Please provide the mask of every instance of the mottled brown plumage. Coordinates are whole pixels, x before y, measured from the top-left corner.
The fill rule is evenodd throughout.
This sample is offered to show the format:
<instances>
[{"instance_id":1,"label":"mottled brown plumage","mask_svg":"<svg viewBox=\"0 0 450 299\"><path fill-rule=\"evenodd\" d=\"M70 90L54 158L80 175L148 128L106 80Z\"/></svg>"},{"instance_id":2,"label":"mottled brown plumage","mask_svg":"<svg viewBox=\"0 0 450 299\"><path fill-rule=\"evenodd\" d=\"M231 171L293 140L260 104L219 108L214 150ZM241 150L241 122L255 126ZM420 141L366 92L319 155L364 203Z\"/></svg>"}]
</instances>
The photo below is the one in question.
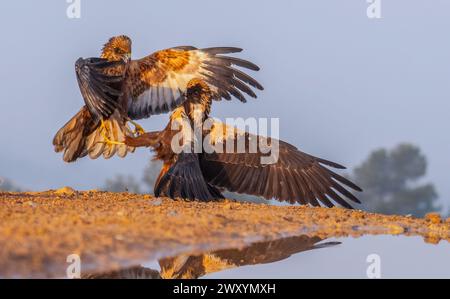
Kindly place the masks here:
<instances>
[{"instance_id":1,"label":"mottled brown plumage","mask_svg":"<svg viewBox=\"0 0 450 299\"><path fill-rule=\"evenodd\" d=\"M337 204L347 208L353 208L347 201L360 202L347 188L362 191L354 183L332 171L328 167L343 169L344 167L336 163L309 155L300 151L295 147L285 142L248 133L226 125L220 122L214 122L210 129L203 128L201 132L203 141L208 137L210 144L223 148L222 152L209 153L203 149L201 153L188 152L175 153L172 146L173 138L181 133L181 142L191 138L186 127L191 129L197 125L201 125L208 116L212 97L207 87L201 84L197 84L184 105L178 108L172 113L169 123L163 131L147 133L137 137L127 137L125 143L132 147L146 146L151 147L156 153L155 158L163 161L164 165L159 176L154 188L156 196L167 196L173 198L179 197L183 198L205 200L214 200L222 197L220 190L225 190L293 203L308 204L315 206L323 205L331 207ZM268 157L271 153L263 153L261 147L257 147L256 153L250 150L250 140L256 141L256 144L267 144L270 148L274 143L278 144L278 159L269 164L263 164L261 158ZM237 149L237 143L240 138L245 139L245 152L230 152L226 150L230 143L234 143L233 149ZM196 123L201 118L201 124ZM182 124L177 127L174 123Z\"/></svg>"},{"instance_id":2,"label":"mottled brown plumage","mask_svg":"<svg viewBox=\"0 0 450 299\"><path fill-rule=\"evenodd\" d=\"M233 66L243 67L252 70L259 70L257 66L250 62L223 54L240 52L242 49L231 47L223 47L200 49L188 46L173 48L159 51L138 60L131 60L131 39L124 35L111 38L104 46L100 58L79 59L76 64L76 71L80 89L86 104L82 109L84 118L93 117L89 131L81 126L74 128L65 126L59 130L53 141L56 152L64 151L64 161L71 162L87 154L93 159L101 155L107 158L117 153L122 157L134 149L121 143L125 136L135 136L140 130L131 130L128 126L128 121L150 117L151 115L169 112L182 104L185 100L190 88L202 82L210 91L212 99L219 100L223 98L230 100L232 95L245 103L246 100L242 92L256 98L256 94L249 88L263 89L258 82ZM82 116L78 113L70 122L79 124L84 122L75 118Z\"/></svg>"},{"instance_id":3,"label":"mottled brown plumage","mask_svg":"<svg viewBox=\"0 0 450 299\"><path fill-rule=\"evenodd\" d=\"M243 266L255 265L272 263L286 259L292 255L307 251L339 245L339 242L328 242L318 243L324 240L316 236L312 237L301 235L276 240L261 242L257 242L243 248L231 249L223 249L197 255L180 255L175 257L165 258L158 261L161 269L160 274L162 278L171 279L193 279L201 277L207 274Z\"/></svg>"}]
</instances>

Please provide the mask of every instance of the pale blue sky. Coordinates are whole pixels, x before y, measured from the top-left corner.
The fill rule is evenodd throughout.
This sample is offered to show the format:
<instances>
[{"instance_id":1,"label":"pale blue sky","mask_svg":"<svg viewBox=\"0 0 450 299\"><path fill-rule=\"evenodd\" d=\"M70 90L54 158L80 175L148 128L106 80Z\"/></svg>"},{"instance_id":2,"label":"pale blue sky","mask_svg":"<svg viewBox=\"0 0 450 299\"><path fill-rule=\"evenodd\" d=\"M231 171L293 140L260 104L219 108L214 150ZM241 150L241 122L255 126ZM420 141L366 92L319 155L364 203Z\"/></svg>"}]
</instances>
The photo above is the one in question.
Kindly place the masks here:
<instances>
[{"instance_id":1,"label":"pale blue sky","mask_svg":"<svg viewBox=\"0 0 450 299\"><path fill-rule=\"evenodd\" d=\"M66 15L67 4L64 0L40 1L23 0L0 2L0 26L2 40L0 51L1 106L0 121L2 136L0 151L0 174L29 189L57 188L64 185L85 189L100 187L107 178L119 173L135 173L139 178L149 157L148 151L142 149L126 159L96 160L84 159L74 164L63 163L60 155L54 153L51 143L54 134L83 104L75 78L74 63L78 57L97 56L104 42L112 35L127 34L133 39L133 58L139 58L161 48L190 44L198 47L221 46L238 46L246 49L240 56L261 65L261 71L254 76L266 87L257 100L244 104L235 101L214 104L214 116L280 117L281 138L308 152L353 167L362 161L370 151L381 146L390 147L400 142L411 142L420 146L430 161L427 179L434 182L443 201L449 202L448 170L450 166L450 137L448 133L450 104L450 2L443 0L382 0L382 20L371 20L366 17L366 0L244 1L131 1L81 0L81 19L68 19ZM166 115L141 122L147 130L165 126Z\"/></svg>"}]
</instances>

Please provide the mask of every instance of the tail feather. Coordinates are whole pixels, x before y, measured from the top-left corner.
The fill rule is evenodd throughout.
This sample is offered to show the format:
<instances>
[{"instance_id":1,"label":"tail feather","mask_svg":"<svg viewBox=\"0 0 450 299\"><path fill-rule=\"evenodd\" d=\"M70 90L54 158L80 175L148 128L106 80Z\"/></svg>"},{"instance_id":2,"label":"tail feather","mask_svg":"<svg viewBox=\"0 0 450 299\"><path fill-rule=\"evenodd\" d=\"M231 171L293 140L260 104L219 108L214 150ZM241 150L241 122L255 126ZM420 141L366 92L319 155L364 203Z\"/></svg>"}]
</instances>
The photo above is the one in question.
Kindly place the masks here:
<instances>
[{"instance_id":1,"label":"tail feather","mask_svg":"<svg viewBox=\"0 0 450 299\"><path fill-rule=\"evenodd\" d=\"M93 119L86 106L85 106L58 131L53 140L55 152L63 152L63 160L67 162L72 162L87 155L92 159L96 159L102 155L106 160L116 154L120 157L125 157L128 152L134 152L134 147L123 145L110 145L105 143L104 136L113 141L123 141L126 136L131 136L132 132L122 120L117 111L108 119L104 121L107 130L100 125L100 121Z\"/></svg>"},{"instance_id":2,"label":"tail feather","mask_svg":"<svg viewBox=\"0 0 450 299\"><path fill-rule=\"evenodd\" d=\"M154 189L155 196L166 196L172 198L181 198L193 200L209 201L224 198L218 189L206 182L201 171L197 154L189 153L180 153L177 158L177 160L166 172L161 174Z\"/></svg>"},{"instance_id":3,"label":"tail feather","mask_svg":"<svg viewBox=\"0 0 450 299\"><path fill-rule=\"evenodd\" d=\"M83 157L87 155L85 144L86 139L82 136L86 136L92 133L97 125L86 108L84 106L80 111L61 128L56 134L53 141L55 152L63 152L63 160L67 162L75 161L78 157Z\"/></svg>"}]
</instances>

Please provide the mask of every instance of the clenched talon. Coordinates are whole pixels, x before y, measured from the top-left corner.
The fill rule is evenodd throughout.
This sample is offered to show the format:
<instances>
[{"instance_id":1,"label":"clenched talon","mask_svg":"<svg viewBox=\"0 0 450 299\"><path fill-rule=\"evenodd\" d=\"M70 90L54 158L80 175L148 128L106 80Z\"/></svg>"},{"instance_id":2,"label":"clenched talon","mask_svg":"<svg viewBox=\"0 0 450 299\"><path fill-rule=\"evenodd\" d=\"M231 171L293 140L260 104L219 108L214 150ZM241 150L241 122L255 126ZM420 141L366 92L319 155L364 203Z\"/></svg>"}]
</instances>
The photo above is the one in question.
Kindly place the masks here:
<instances>
[{"instance_id":1,"label":"clenched talon","mask_svg":"<svg viewBox=\"0 0 450 299\"><path fill-rule=\"evenodd\" d=\"M101 120L101 126L103 130L101 130L101 134L102 134L104 140L100 142L110 146L115 145L125 145L125 143L123 142L116 141L110 140L107 133L109 133L109 129L106 126L103 120Z\"/></svg>"},{"instance_id":2,"label":"clenched talon","mask_svg":"<svg viewBox=\"0 0 450 299\"><path fill-rule=\"evenodd\" d=\"M129 122L133 124L135 128L133 132L133 134L137 135L138 136L145 134L146 132L143 128L142 126L141 126L137 123L132 120L129 120Z\"/></svg>"},{"instance_id":3,"label":"clenched talon","mask_svg":"<svg viewBox=\"0 0 450 299\"><path fill-rule=\"evenodd\" d=\"M101 143L104 143L110 146L115 145L127 145L123 142L115 141L113 141L109 139L105 136L104 137L104 141L101 141Z\"/></svg>"}]
</instances>

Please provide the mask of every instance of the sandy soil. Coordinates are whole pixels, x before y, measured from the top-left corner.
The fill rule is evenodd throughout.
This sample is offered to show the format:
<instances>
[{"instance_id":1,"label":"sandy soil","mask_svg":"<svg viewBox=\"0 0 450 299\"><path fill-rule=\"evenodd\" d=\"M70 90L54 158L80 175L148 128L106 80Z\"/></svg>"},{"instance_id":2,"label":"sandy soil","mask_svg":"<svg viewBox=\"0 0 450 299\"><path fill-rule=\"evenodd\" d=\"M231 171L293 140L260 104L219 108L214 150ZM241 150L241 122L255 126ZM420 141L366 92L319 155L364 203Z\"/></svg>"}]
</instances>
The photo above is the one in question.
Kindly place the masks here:
<instances>
[{"instance_id":1,"label":"sandy soil","mask_svg":"<svg viewBox=\"0 0 450 299\"><path fill-rule=\"evenodd\" d=\"M186 252L194 253L225 248L239 248L253 242L297 235L317 236L323 238L347 236L357 237L367 234L382 234L422 236L426 242L437 243L442 240L450 241L450 219L443 220L436 214L431 214L423 219L399 216L388 216L336 208L284 207L237 202L229 200L212 203L190 202L154 198L148 195L137 195L125 193L112 193L92 191L78 192L66 187L60 190L36 193L0 193L0 277L66 277L67 256L74 253L81 256L82 271L109 271Z\"/></svg>"}]
</instances>

